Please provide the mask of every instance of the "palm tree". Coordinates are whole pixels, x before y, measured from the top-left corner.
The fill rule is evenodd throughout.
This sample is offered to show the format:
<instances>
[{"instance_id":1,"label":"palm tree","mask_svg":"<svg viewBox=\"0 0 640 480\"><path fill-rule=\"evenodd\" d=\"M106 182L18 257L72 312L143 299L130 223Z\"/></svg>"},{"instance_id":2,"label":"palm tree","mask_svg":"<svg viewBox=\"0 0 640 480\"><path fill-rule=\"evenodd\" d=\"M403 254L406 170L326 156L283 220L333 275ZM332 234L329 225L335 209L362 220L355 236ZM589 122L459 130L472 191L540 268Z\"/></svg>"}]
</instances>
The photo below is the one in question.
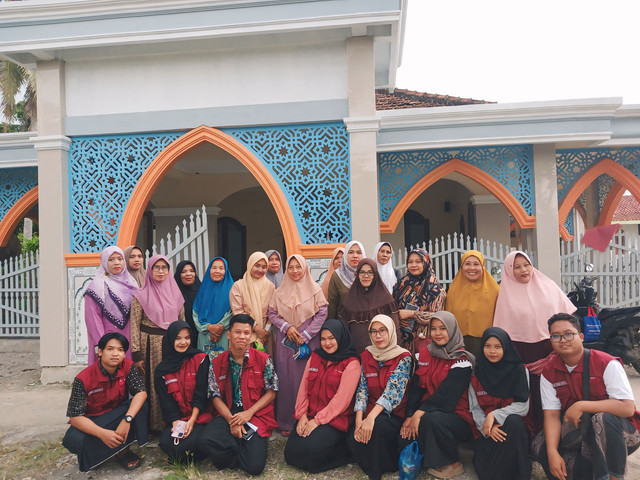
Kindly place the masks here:
<instances>
[{"instance_id":1,"label":"palm tree","mask_svg":"<svg viewBox=\"0 0 640 480\"><path fill-rule=\"evenodd\" d=\"M26 131L35 126L36 116L36 92L35 77L27 68L5 60L0 60L0 112L5 120L2 124L2 132L15 131ZM24 97L21 101L16 102L17 97L24 90Z\"/></svg>"}]
</instances>

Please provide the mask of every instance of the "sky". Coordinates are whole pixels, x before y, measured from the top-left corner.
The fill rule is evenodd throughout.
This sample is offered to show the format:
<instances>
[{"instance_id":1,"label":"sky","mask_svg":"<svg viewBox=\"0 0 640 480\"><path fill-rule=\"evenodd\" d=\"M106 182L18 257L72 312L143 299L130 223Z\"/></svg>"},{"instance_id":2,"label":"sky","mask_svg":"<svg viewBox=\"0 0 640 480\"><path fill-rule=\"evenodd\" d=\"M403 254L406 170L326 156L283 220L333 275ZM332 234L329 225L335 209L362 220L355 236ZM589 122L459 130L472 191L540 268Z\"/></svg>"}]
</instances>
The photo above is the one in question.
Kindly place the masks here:
<instances>
[{"instance_id":1,"label":"sky","mask_svg":"<svg viewBox=\"0 0 640 480\"><path fill-rule=\"evenodd\" d=\"M640 104L640 0L554 0L525 1L521 0L409 0L402 63L397 75L396 88L504 103L585 98L622 97L624 104Z\"/></svg>"}]
</instances>

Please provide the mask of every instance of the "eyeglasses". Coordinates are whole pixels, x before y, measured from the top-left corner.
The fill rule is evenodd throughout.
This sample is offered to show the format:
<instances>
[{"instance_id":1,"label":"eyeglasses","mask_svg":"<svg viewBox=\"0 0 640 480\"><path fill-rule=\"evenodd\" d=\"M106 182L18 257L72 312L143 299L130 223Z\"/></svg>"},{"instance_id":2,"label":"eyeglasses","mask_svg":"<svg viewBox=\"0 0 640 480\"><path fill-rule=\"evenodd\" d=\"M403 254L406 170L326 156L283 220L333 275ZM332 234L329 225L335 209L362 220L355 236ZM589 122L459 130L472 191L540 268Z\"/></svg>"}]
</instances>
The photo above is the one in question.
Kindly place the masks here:
<instances>
[{"instance_id":1,"label":"eyeglasses","mask_svg":"<svg viewBox=\"0 0 640 480\"><path fill-rule=\"evenodd\" d=\"M387 329L383 327L378 330L374 330L374 329L369 330L369 334L372 336L376 336L378 335L383 336L388 331Z\"/></svg>"},{"instance_id":2,"label":"eyeglasses","mask_svg":"<svg viewBox=\"0 0 640 480\"><path fill-rule=\"evenodd\" d=\"M169 270L169 266L167 265L154 265L152 268L153 271L167 271Z\"/></svg>"},{"instance_id":3,"label":"eyeglasses","mask_svg":"<svg viewBox=\"0 0 640 480\"><path fill-rule=\"evenodd\" d=\"M573 340L576 335L579 335L579 333L571 332L567 332L563 334L555 334L550 336L552 342L557 343L558 343L564 338L565 341L570 342Z\"/></svg>"},{"instance_id":4,"label":"eyeglasses","mask_svg":"<svg viewBox=\"0 0 640 480\"><path fill-rule=\"evenodd\" d=\"M361 271L357 274L361 277L372 277L374 276L374 272L372 271Z\"/></svg>"}]
</instances>

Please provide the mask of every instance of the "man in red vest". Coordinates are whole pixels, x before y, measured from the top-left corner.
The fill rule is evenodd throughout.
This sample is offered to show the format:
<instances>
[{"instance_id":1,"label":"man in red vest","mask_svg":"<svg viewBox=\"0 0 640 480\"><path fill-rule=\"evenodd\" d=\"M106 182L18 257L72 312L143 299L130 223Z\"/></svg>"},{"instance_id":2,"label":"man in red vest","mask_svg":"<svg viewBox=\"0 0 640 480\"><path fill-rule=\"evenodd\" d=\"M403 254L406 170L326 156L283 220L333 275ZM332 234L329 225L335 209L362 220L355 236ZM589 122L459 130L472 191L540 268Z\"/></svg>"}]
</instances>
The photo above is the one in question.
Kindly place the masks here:
<instances>
[{"instance_id":1,"label":"man in red vest","mask_svg":"<svg viewBox=\"0 0 640 480\"><path fill-rule=\"evenodd\" d=\"M544 414L544 430L534 441L534 454L543 466L548 478L567 479L607 478L623 480L626 469L626 457L640 446L640 415L635 409L634 397L627 376L619 359L601 351L584 349L579 320L571 314L560 313L551 317L548 321L551 342L554 352L547 357L548 362L543 368L540 381L540 389ZM589 352L589 400L583 400L583 376L585 352ZM563 423L571 424L582 432L582 441L574 441L572 446Z\"/></svg>"},{"instance_id":2,"label":"man in red vest","mask_svg":"<svg viewBox=\"0 0 640 480\"><path fill-rule=\"evenodd\" d=\"M212 360L210 379L210 388L214 406L218 416L206 426L201 436L203 450L218 469L231 468L239 468L252 475L259 475L263 470L266 463L268 443L267 439L277 424L275 420L273 403L278 389L278 380L271 357L267 354L250 347L254 321L248 314L238 314L231 318L227 333L229 340L229 349Z\"/></svg>"},{"instance_id":3,"label":"man in red vest","mask_svg":"<svg viewBox=\"0 0 640 480\"><path fill-rule=\"evenodd\" d=\"M111 332L104 335L98 342L98 361L81 371L74 380L67 411L71 427L67 430L62 444L72 453L77 454L79 467L83 473L99 466L114 455L125 470L132 470L140 466L141 459L128 448L136 440L142 445L147 444L148 432L148 408L146 402L147 396L144 380L138 369L132 367L132 361L124 357L129 347L129 342L125 336L117 332Z\"/></svg>"}]
</instances>

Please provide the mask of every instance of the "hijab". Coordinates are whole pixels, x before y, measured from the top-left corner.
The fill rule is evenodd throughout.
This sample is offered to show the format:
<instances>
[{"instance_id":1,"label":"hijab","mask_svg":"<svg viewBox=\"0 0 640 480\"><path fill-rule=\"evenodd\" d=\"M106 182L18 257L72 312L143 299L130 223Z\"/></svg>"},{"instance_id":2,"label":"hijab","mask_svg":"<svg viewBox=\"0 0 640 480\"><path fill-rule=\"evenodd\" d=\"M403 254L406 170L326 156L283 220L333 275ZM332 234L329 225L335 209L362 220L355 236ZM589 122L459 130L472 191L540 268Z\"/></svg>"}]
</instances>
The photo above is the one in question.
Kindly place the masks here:
<instances>
[{"instance_id":1,"label":"hijab","mask_svg":"<svg viewBox=\"0 0 640 480\"><path fill-rule=\"evenodd\" d=\"M174 278L171 276L169 271L166 278L160 282L154 281L152 273L154 265L160 260L164 260L170 267L170 263L167 257L163 255L155 255L149 259L148 266L145 278L144 286L137 291L134 296L138 299L145 313L151 321L159 327L166 330L170 324L177 320L180 310L184 304L184 299Z\"/></svg>"},{"instance_id":2,"label":"hijab","mask_svg":"<svg viewBox=\"0 0 640 480\"><path fill-rule=\"evenodd\" d=\"M388 315L379 314L371 319L371 324L378 322L382 324L389 332L389 344L383 349L378 348L373 341L373 338L370 333L370 337L372 344L365 348L373 357L377 362L385 362L395 358L404 353L411 353L397 344L397 334L394 322Z\"/></svg>"},{"instance_id":3,"label":"hijab","mask_svg":"<svg viewBox=\"0 0 640 480\"><path fill-rule=\"evenodd\" d=\"M284 275L282 258L279 252L275 250L269 250L265 252L265 254L268 260L274 254L276 254L280 260L280 268L278 272L274 273L267 269L266 276L267 279L274 284L275 288L277 288L281 285Z\"/></svg>"},{"instance_id":4,"label":"hijab","mask_svg":"<svg viewBox=\"0 0 640 480\"><path fill-rule=\"evenodd\" d=\"M328 298L328 290L330 281L333 274L336 270L334 266L334 262L338 254L338 253L342 252L344 260L344 247L336 247L333 251L328 269L321 286L325 298Z\"/></svg>"},{"instance_id":5,"label":"hijab","mask_svg":"<svg viewBox=\"0 0 640 480\"><path fill-rule=\"evenodd\" d=\"M475 363L475 356L465 349L464 340L462 334L459 329L456 318L452 313L445 311L437 311L430 320L438 319L443 323L449 335L449 341L444 346L440 346L432 341L427 347L432 356L447 360L451 360L458 359L465 355L474 367Z\"/></svg>"},{"instance_id":6,"label":"hijab","mask_svg":"<svg viewBox=\"0 0 640 480\"><path fill-rule=\"evenodd\" d=\"M211 260L203 277L202 283L200 288L193 303L193 309L198 316L199 323L204 324L215 324L219 322L224 315L230 308L229 293L234 282L230 273L227 262L223 257L216 257ZM214 282L211 278L210 272L212 265L215 260L221 260L224 262L225 272L223 279L218 282Z\"/></svg>"},{"instance_id":7,"label":"hijab","mask_svg":"<svg viewBox=\"0 0 640 480\"><path fill-rule=\"evenodd\" d=\"M396 276L395 271L393 267L393 248L389 242L379 242L374 249L374 253L373 258L375 259L380 277L387 289L392 295L393 289L398 280ZM391 256L388 262L384 265L380 264L378 260L378 254L380 249L386 245L391 249Z\"/></svg>"},{"instance_id":8,"label":"hijab","mask_svg":"<svg viewBox=\"0 0 640 480\"><path fill-rule=\"evenodd\" d=\"M532 266L532 272L529 283L523 284L517 281L513 272L513 268L517 255L521 255L531 264L529 257L523 251L513 251L504 259L503 274L496 306L493 325L502 328L509 333L512 341L531 343L535 343L549 338L547 320L556 313L572 313L577 309L554 281Z\"/></svg>"},{"instance_id":9,"label":"hijab","mask_svg":"<svg viewBox=\"0 0 640 480\"><path fill-rule=\"evenodd\" d=\"M526 402L529 398L529 385L524 364L512 341L507 332L498 327L490 327L485 330L482 336L481 346L481 353L477 360L475 375L490 396L502 398L512 398L517 402ZM498 339L502 346L503 356L500 361L493 363L484 356L484 345L491 336Z\"/></svg>"},{"instance_id":10,"label":"hijab","mask_svg":"<svg viewBox=\"0 0 640 480\"><path fill-rule=\"evenodd\" d=\"M136 270L132 270L129 266L129 259L133 250L135 249L139 250L142 254L144 259L144 254L143 250L139 247L135 245L131 245L124 249L124 258L126 263L126 267L128 271L133 277L137 283L139 287L142 287L144 283L146 272L144 265L144 260L142 265L140 269Z\"/></svg>"},{"instance_id":11,"label":"hijab","mask_svg":"<svg viewBox=\"0 0 640 480\"><path fill-rule=\"evenodd\" d=\"M193 325L193 314L192 310L194 301L200 287L201 282L197 274L195 264L189 260L182 260L176 267L174 278L183 296L185 303L184 302L185 310L185 319L189 325ZM195 275L195 279L193 285L184 285L181 278L181 274L183 270L187 265L191 266L193 268ZM196 332L194 327L192 331Z\"/></svg>"},{"instance_id":12,"label":"hijab","mask_svg":"<svg viewBox=\"0 0 640 480\"><path fill-rule=\"evenodd\" d=\"M475 281L469 281L463 273L461 266L450 286L446 298L446 310L454 314L458 322L459 327L463 335L468 335L479 338L485 329L492 326L496 302L500 287L484 266L485 260L481 252L474 250L469 250L462 256L461 265L470 257L476 257L482 266L481 276Z\"/></svg>"},{"instance_id":13,"label":"hijab","mask_svg":"<svg viewBox=\"0 0 640 480\"><path fill-rule=\"evenodd\" d=\"M278 314L290 324L297 328L308 319L314 316L320 307L328 304L320 287L312 278L306 260L301 255L293 254L287 260L287 267L294 257L300 264L303 271L302 276L298 281L294 281L287 273L284 277L282 284L274 293L269 306L278 312Z\"/></svg>"},{"instance_id":14,"label":"hijab","mask_svg":"<svg viewBox=\"0 0 640 480\"><path fill-rule=\"evenodd\" d=\"M125 267L121 273L113 275L108 272L108 259L116 252L125 258L124 252L118 246L111 246L106 248L101 252L100 259L100 266L94 278L86 290L85 295L89 296L100 308L103 316L112 324L121 330L123 330L129 321L131 304L134 292L138 289L138 284Z\"/></svg>"},{"instance_id":15,"label":"hijab","mask_svg":"<svg viewBox=\"0 0 640 480\"><path fill-rule=\"evenodd\" d=\"M174 321L169 326L162 340L162 361L156 366L155 373L156 379L167 374L179 371L185 361L193 357L201 351L193 347L194 338L191 338L191 343L185 352L177 352L175 349L175 340L179 333L183 329L187 329L191 332L189 325L185 322L181 321Z\"/></svg>"},{"instance_id":16,"label":"hijab","mask_svg":"<svg viewBox=\"0 0 640 480\"><path fill-rule=\"evenodd\" d=\"M387 290L379 275L376 262L368 258L363 258L358 264L356 268L356 277L342 303L340 311L340 317L345 321L359 323L368 323L375 314L389 314L398 309L394 299ZM358 274L364 265L370 266L373 271L373 281L369 287L363 287L360 281Z\"/></svg>"},{"instance_id":17,"label":"hijab","mask_svg":"<svg viewBox=\"0 0 640 480\"><path fill-rule=\"evenodd\" d=\"M339 320L335 319L328 319L323 324L320 331L327 330L331 332L337 341L338 347L334 353L330 354L328 353L321 347L315 350L315 353L325 360L333 362L338 362L352 357L360 361L359 357L356 352L354 347L352 338L350 333L346 326Z\"/></svg>"},{"instance_id":18,"label":"hijab","mask_svg":"<svg viewBox=\"0 0 640 480\"><path fill-rule=\"evenodd\" d=\"M239 282L244 301L249 307L251 316L257 324L263 327L266 316L269 303L273 294L274 288L271 282L267 279L266 274L257 280L251 274L251 270L255 264L262 260L266 262L268 267L268 258L264 252L253 252L250 256L247 262L247 269L242 278Z\"/></svg>"},{"instance_id":19,"label":"hijab","mask_svg":"<svg viewBox=\"0 0 640 480\"><path fill-rule=\"evenodd\" d=\"M427 311L429 307L440 295L445 289L440 285L432 268L429 254L424 249L413 249L407 257L407 265L410 255L417 254L423 262L423 272L419 275L415 276L408 272L394 287L394 296L399 309L404 309L408 303L410 303L418 306L420 311Z\"/></svg>"},{"instance_id":20,"label":"hijab","mask_svg":"<svg viewBox=\"0 0 640 480\"><path fill-rule=\"evenodd\" d=\"M345 245L344 250L344 254L341 265L336 271L340 279L344 285L348 288L350 288L355 279L355 273L356 269L347 264L347 256L350 249L355 245L359 246L362 252L363 257L366 257L365 251L363 246L360 242L356 241L351 241Z\"/></svg>"}]
</instances>

